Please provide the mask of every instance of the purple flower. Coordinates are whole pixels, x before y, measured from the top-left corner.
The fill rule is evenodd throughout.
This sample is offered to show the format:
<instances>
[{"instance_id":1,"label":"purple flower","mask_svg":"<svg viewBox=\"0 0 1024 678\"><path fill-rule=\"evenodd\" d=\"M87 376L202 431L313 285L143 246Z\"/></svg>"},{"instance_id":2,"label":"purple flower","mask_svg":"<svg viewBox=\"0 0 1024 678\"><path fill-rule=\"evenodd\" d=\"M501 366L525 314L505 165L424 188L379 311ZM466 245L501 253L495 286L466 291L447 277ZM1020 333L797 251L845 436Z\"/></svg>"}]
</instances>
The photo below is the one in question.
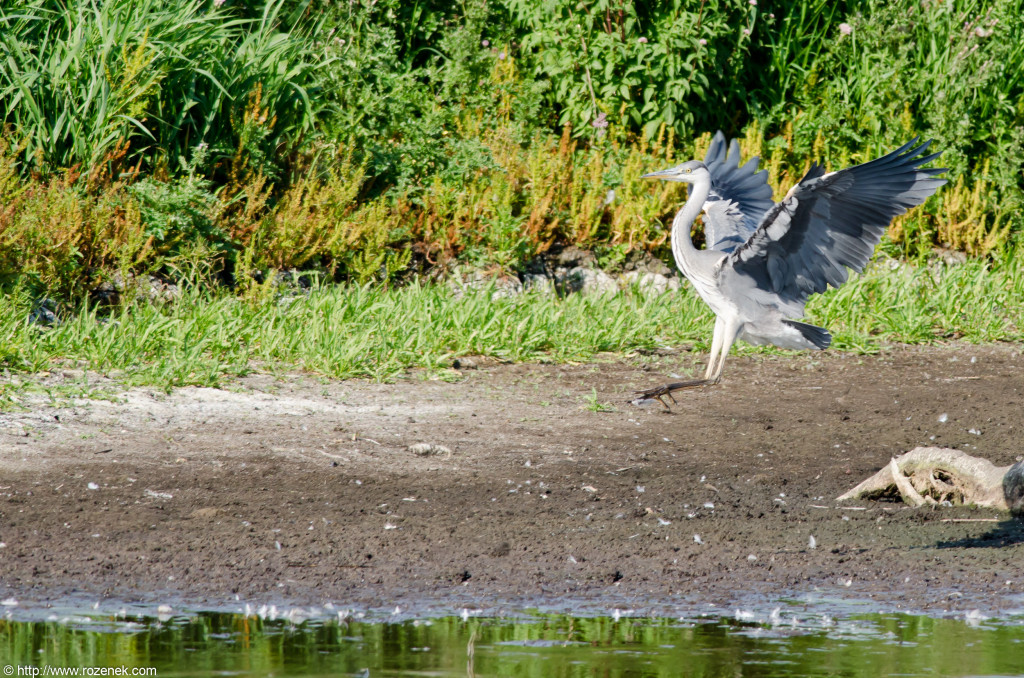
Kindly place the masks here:
<instances>
[{"instance_id":1,"label":"purple flower","mask_svg":"<svg viewBox=\"0 0 1024 678\"><path fill-rule=\"evenodd\" d=\"M481 43L482 47L487 48L485 47L489 47L490 43L489 40L484 39Z\"/></svg>"},{"instance_id":2,"label":"purple flower","mask_svg":"<svg viewBox=\"0 0 1024 678\"><path fill-rule=\"evenodd\" d=\"M698 41L700 45L705 46L707 45L707 40L703 38L702 38Z\"/></svg>"},{"instance_id":3,"label":"purple flower","mask_svg":"<svg viewBox=\"0 0 1024 678\"><path fill-rule=\"evenodd\" d=\"M504 60L506 58L506 54L503 50L498 56L498 57L500 60Z\"/></svg>"},{"instance_id":4,"label":"purple flower","mask_svg":"<svg viewBox=\"0 0 1024 678\"><path fill-rule=\"evenodd\" d=\"M225 4L225 0L214 0L214 4L216 7L220 7Z\"/></svg>"},{"instance_id":5,"label":"purple flower","mask_svg":"<svg viewBox=\"0 0 1024 678\"><path fill-rule=\"evenodd\" d=\"M749 28L745 28L743 29L743 33L745 36L749 36L751 33L751 32Z\"/></svg>"},{"instance_id":6,"label":"purple flower","mask_svg":"<svg viewBox=\"0 0 1024 678\"><path fill-rule=\"evenodd\" d=\"M591 123L594 128L599 129L603 129L607 128L609 124L607 120L605 112L601 112L593 122Z\"/></svg>"},{"instance_id":7,"label":"purple flower","mask_svg":"<svg viewBox=\"0 0 1024 678\"><path fill-rule=\"evenodd\" d=\"M645 37L640 37L638 41L638 42L642 44L646 44L648 41L649 40Z\"/></svg>"},{"instance_id":8,"label":"purple flower","mask_svg":"<svg viewBox=\"0 0 1024 678\"><path fill-rule=\"evenodd\" d=\"M845 35L850 35L853 30L852 26L844 22L839 25L840 34Z\"/></svg>"},{"instance_id":9,"label":"purple flower","mask_svg":"<svg viewBox=\"0 0 1024 678\"><path fill-rule=\"evenodd\" d=\"M748 0L748 4L752 6L757 6L757 0Z\"/></svg>"}]
</instances>

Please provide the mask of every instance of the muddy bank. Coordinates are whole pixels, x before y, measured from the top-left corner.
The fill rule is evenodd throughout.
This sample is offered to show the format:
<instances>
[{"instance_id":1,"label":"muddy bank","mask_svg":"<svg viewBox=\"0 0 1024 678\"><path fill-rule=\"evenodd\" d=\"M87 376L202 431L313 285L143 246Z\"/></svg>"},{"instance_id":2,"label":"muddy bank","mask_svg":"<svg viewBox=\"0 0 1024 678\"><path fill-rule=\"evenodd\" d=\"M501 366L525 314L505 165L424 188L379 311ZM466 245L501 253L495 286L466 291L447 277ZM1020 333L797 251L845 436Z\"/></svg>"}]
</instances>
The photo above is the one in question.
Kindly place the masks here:
<instances>
[{"instance_id":1,"label":"muddy bank","mask_svg":"<svg viewBox=\"0 0 1024 678\"><path fill-rule=\"evenodd\" d=\"M898 504L838 503L833 499L888 462L890 457L922 444L955 447L1006 465L1024 453L1018 346L895 348L875 357L838 354L732 357L721 386L682 394L672 412L626 404L630 389L651 386L699 365L699 355L668 356L647 364L620 361L576 366L492 365L462 371L458 384L412 377L395 384L320 381L311 377L249 377L230 389L129 390L113 398L57 407L38 397L25 412L0 414L0 597L41 603L73 597L155 602L168 595L200 606L242 600L376 607L415 602L441 606L558 605L697 607L805 596L869 601L865 608L952 611L980 608L995 614L1024 610L1024 523L991 511L967 508L911 509Z\"/></svg>"}]
</instances>

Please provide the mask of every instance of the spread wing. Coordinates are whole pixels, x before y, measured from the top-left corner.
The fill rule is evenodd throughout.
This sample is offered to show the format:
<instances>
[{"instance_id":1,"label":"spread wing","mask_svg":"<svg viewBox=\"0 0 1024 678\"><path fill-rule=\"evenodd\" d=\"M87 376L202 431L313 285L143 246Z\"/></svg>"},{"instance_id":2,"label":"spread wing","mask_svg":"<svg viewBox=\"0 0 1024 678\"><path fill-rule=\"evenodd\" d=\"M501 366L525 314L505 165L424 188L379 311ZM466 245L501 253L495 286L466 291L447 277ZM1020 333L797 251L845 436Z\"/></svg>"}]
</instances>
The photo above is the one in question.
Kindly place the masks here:
<instances>
[{"instance_id":1,"label":"spread wing","mask_svg":"<svg viewBox=\"0 0 1024 678\"><path fill-rule=\"evenodd\" d=\"M739 166L740 150L737 141L733 139L727 146L725 136L718 130L712 141L704 161L712 177L711 191L704 207L706 215L704 220L707 248L729 253L748 240L755 230L762 217L772 206L772 191L767 182L768 174L766 170L757 171L759 159L753 156L743 166Z\"/></svg>"},{"instance_id":2,"label":"spread wing","mask_svg":"<svg viewBox=\"0 0 1024 678\"><path fill-rule=\"evenodd\" d=\"M919 169L922 165L936 158L940 152L922 157L931 142L913 148L916 138L892 153L858 166L830 173L815 164L783 200L768 211L752 236L729 255L723 266L721 284L758 303L774 306L800 317L808 295L825 291L828 285L838 287L848 279L848 267L860 272L867 263L891 220L930 197L947 180L932 178L946 170L942 168Z\"/></svg>"}]
</instances>

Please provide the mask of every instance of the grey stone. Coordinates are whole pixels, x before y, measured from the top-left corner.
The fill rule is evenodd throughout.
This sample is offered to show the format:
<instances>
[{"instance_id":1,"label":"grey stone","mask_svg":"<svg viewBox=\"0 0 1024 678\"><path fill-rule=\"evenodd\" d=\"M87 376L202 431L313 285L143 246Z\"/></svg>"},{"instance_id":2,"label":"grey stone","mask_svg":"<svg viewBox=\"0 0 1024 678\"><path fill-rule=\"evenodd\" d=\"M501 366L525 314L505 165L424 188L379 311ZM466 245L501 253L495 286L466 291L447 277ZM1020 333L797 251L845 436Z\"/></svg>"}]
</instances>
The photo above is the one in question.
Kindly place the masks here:
<instances>
[{"instance_id":1,"label":"grey stone","mask_svg":"<svg viewBox=\"0 0 1024 678\"><path fill-rule=\"evenodd\" d=\"M620 290L616 280L603 271L579 266L571 269L559 278L558 282L565 292L570 293L578 292L586 295L593 294L616 294Z\"/></svg>"},{"instance_id":2,"label":"grey stone","mask_svg":"<svg viewBox=\"0 0 1024 678\"><path fill-rule=\"evenodd\" d=\"M570 246L559 252L555 259L558 266L568 268L575 268L585 266L593 266L596 262L596 256L591 252L574 246Z\"/></svg>"},{"instance_id":3,"label":"grey stone","mask_svg":"<svg viewBox=\"0 0 1024 678\"><path fill-rule=\"evenodd\" d=\"M619 278L625 286L634 286L641 291L647 294L661 295L669 291L677 291L680 287L679 278L671 277L662 274L639 270L634 270L624 274Z\"/></svg>"},{"instance_id":4,"label":"grey stone","mask_svg":"<svg viewBox=\"0 0 1024 678\"><path fill-rule=\"evenodd\" d=\"M450 457L452 453L451 449L445 446L428 443L419 443L408 446L409 451L418 456L427 456L444 455Z\"/></svg>"},{"instance_id":5,"label":"grey stone","mask_svg":"<svg viewBox=\"0 0 1024 678\"><path fill-rule=\"evenodd\" d=\"M522 283L525 291L543 294L554 294L555 290L555 285L553 280L547 275L531 273L522 274Z\"/></svg>"},{"instance_id":6,"label":"grey stone","mask_svg":"<svg viewBox=\"0 0 1024 678\"><path fill-rule=\"evenodd\" d=\"M516 276L492 276L482 271L474 270L468 272L457 270L448 280L448 286L453 292L456 298L461 298L467 291L485 289L493 285L493 290L491 296L491 300L517 296L523 292L523 284Z\"/></svg>"},{"instance_id":7,"label":"grey stone","mask_svg":"<svg viewBox=\"0 0 1024 678\"><path fill-rule=\"evenodd\" d=\"M56 313L57 303L51 299L47 298L38 302L30 313L29 317L29 321L34 324L49 326L56 326L62 324Z\"/></svg>"}]
</instances>

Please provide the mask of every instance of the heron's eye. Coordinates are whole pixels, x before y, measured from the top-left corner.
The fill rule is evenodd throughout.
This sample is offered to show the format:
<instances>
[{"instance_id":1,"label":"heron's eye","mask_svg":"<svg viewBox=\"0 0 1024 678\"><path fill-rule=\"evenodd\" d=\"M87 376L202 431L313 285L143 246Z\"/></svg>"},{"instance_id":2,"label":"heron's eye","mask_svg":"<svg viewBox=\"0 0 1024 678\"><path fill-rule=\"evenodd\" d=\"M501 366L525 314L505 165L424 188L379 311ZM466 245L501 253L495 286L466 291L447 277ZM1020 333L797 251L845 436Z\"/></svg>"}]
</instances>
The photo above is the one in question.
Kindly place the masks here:
<instances>
[{"instance_id":1,"label":"heron's eye","mask_svg":"<svg viewBox=\"0 0 1024 678\"><path fill-rule=\"evenodd\" d=\"M686 170L685 168L685 173L691 173L691 169L687 168Z\"/></svg>"}]
</instances>

